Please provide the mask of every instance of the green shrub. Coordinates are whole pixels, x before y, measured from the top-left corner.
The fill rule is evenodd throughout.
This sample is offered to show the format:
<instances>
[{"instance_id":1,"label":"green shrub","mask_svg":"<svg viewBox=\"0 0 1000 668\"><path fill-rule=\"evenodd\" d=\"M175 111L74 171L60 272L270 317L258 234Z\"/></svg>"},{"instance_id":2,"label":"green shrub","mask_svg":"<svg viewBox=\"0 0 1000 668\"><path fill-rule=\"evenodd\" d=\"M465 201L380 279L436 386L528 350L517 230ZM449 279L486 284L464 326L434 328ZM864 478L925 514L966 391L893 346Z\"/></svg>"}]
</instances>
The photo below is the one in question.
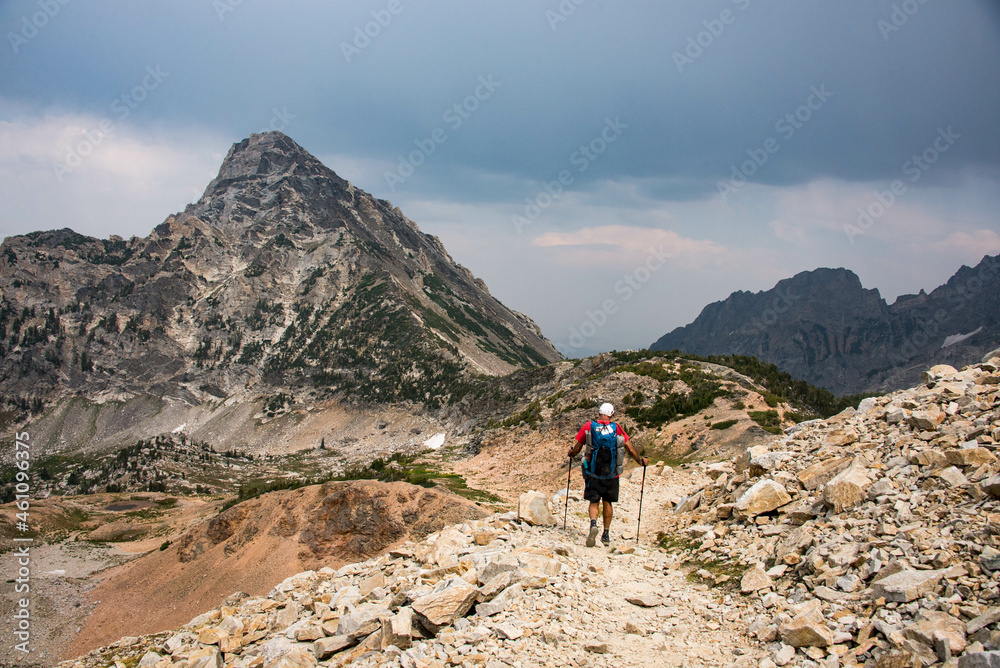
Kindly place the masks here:
<instances>
[{"instance_id":1,"label":"green shrub","mask_svg":"<svg viewBox=\"0 0 1000 668\"><path fill-rule=\"evenodd\" d=\"M711 425L711 430L724 430L729 428L737 424L738 420L732 419L718 422Z\"/></svg>"},{"instance_id":2,"label":"green shrub","mask_svg":"<svg viewBox=\"0 0 1000 668\"><path fill-rule=\"evenodd\" d=\"M781 425L781 421L776 410L769 410L765 411L749 411L747 415L765 430L771 433L778 434L782 433Z\"/></svg>"}]
</instances>

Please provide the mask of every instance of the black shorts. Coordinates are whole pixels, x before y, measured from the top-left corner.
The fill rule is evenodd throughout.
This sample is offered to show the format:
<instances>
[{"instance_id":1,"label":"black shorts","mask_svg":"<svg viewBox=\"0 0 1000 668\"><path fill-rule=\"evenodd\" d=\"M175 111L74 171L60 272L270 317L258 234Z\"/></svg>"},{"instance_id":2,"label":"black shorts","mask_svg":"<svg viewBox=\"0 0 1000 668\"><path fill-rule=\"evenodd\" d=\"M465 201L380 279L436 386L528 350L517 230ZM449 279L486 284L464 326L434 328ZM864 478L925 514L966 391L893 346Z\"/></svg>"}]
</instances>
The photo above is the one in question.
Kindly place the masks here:
<instances>
[{"instance_id":1,"label":"black shorts","mask_svg":"<svg viewBox=\"0 0 1000 668\"><path fill-rule=\"evenodd\" d=\"M608 479L598 479L584 476L585 484L584 499L592 503L596 503L602 500L612 503L617 502L619 497L619 477Z\"/></svg>"}]
</instances>

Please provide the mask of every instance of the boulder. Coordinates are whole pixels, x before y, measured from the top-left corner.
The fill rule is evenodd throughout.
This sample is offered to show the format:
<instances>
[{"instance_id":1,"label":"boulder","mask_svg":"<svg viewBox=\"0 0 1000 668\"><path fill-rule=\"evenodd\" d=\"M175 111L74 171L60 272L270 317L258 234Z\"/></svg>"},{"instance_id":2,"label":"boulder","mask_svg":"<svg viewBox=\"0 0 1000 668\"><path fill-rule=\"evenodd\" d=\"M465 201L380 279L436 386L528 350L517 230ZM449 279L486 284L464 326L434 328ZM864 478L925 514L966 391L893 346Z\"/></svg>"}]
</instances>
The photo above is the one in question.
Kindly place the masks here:
<instances>
[{"instance_id":1,"label":"boulder","mask_svg":"<svg viewBox=\"0 0 1000 668\"><path fill-rule=\"evenodd\" d=\"M186 666L189 668L223 668L224 662L222 654L214 647L195 650L188 655Z\"/></svg>"},{"instance_id":2,"label":"boulder","mask_svg":"<svg viewBox=\"0 0 1000 668\"><path fill-rule=\"evenodd\" d=\"M419 635L414 626L414 615L411 607L401 607L394 616L381 618L381 648L385 649L391 645L403 650L411 647L413 637Z\"/></svg>"},{"instance_id":3,"label":"boulder","mask_svg":"<svg viewBox=\"0 0 1000 668\"><path fill-rule=\"evenodd\" d=\"M428 631L435 633L441 628L454 622L465 615L475 602L478 590L466 581L459 578L452 578L443 582L431 593L417 598L412 604L412 609L418 616L420 622Z\"/></svg>"},{"instance_id":4,"label":"boulder","mask_svg":"<svg viewBox=\"0 0 1000 668\"><path fill-rule=\"evenodd\" d=\"M944 453L948 463L957 466L965 467L972 466L978 466L986 464L992 464L997 461L996 457L987 449L982 447L972 447L970 448L960 448L948 450Z\"/></svg>"},{"instance_id":5,"label":"boulder","mask_svg":"<svg viewBox=\"0 0 1000 668\"><path fill-rule=\"evenodd\" d=\"M860 402L857 408L857 413L861 414L865 414L875 409L879 406L879 399L876 397L867 397Z\"/></svg>"},{"instance_id":6,"label":"boulder","mask_svg":"<svg viewBox=\"0 0 1000 668\"><path fill-rule=\"evenodd\" d=\"M476 607L476 614L485 617L491 616L499 613L506 609L510 602L523 594L523 589L522 584L518 583L509 587L488 602L479 603Z\"/></svg>"},{"instance_id":7,"label":"boulder","mask_svg":"<svg viewBox=\"0 0 1000 668\"><path fill-rule=\"evenodd\" d=\"M334 654L354 644L352 640L346 636L330 636L317 640L313 643L314 653L317 659L324 660L330 657Z\"/></svg>"},{"instance_id":8,"label":"boulder","mask_svg":"<svg viewBox=\"0 0 1000 668\"><path fill-rule=\"evenodd\" d=\"M749 468L751 460L756 456L764 454L768 452L768 447L765 445L757 445L745 449L734 461L735 473L741 473L745 471Z\"/></svg>"},{"instance_id":9,"label":"boulder","mask_svg":"<svg viewBox=\"0 0 1000 668\"><path fill-rule=\"evenodd\" d=\"M924 383L931 384L945 377L957 375L958 371L954 367L944 364L938 364L940 365L935 365L922 373L922 379Z\"/></svg>"},{"instance_id":10,"label":"boulder","mask_svg":"<svg viewBox=\"0 0 1000 668\"><path fill-rule=\"evenodd\" d=\"M320 624L316 623L306 623L296 629L294 635L296 640L302 642L310 642L326 636Z\"/></svg>"},{"instance_id":11,"label":"boulder","mask_svg":"<svg viewBox=\"0 0 1000 668\"><path fill-rule=\"evenodd\" d=\"M137 668L152 668L161 660L161 656L155 652L151 651L147 651L142 657L139 662Z\"/></svg>"},{"instance_id":12,"label":"boulder","mask_svg":"<svg viewBox=\"0 0 1000 668\"><path fill-rule=\"evenodd\" d=\"M968 484L968 480L962 472L955 466L950 466L947 468L942 470L937 474L939 478L943 480L952 487L959 487Z\"/></svg>"},{"instance_id":13,"label":"boulder","mask_svg":"<svg viewBox=\"0 0 1000 668\"><path fill-rule=\"evenodd\" d=\"M951 652L957 654L962 652L967 645L966 636L966 624L945 612L922 610L918 621L904 628L903 633L904 637L924 644L933 649L942 640L947 641Z\"/></svg>"},{"instance_id":14,"label":"boulder","mask_svg":"<svg viewBox=\"0 0 1000 668\"><path fill-rule=\"evenodd\" d=\"M814 463L797 474L798 479L805 489L811 491L822 487L839 473L848 468L852 461L852 457L838 457Z\"/></svg>"},{"instance_id":15,"label":"boulder","mask_svg":"<svg viewBox=\"0 0 1000 668\"><path fill-rule=\"evenodd\" d=\"M778 451L772 451L753 456L750 461L749 466L749 476L756 476L763 475L772 471L776 468L783 462L793 458L794 454L790 452Z\"/></svg>"},{"instance_id":16,"label":"boulder","mask_svg":"<svg viewBox=\"0 0 1000 668\"><path fill-rule=\"evenodd\" d=\"M219 630L224 632L231 636L237 636L243 633L245 626L244 622L237 617L229 615L222 619L216 628Z\"/></svg>"},{"instance_id":17,"label":"boulder","mask_svg":"<svg viewBox=\"0 0 1000 668\"><path fill-rule=\"evenodd\" d=\"M772 511L790 502L791 498L784 486L769 478L759 481L744 492L736 502L733 508L734 515L745 518L750 518L760 514Z\"/></svg>"},{"instance_id":18,"label":"boulder","mask_svg":"<svg viewBox=\"0 0 1000 668\"><path fill-rule=\"evenodd\" d=\"M887 478L879 478L869 489L867 493L868 499L874 501L880 496L891 494L896 490L895 486L891 480Z\"/></svg>"},{"instance_id":19,"label":"boulder","mask_svg":"<svg viewBox=\"0 0 1000 668\"><path fill-rule=\"evenodd\" d=\"M995 475L983 480L979 484L981 489L994 498L1000 498L1000 475Z\"/></svg>"},{"instance_id":20,"label":"boulder","mask_svg":"<svg viewBox=\"0 0 1000 668\"><path fill-rule=\"evenodd\" d=\"M658 595L650 593L637 593L626 596L626 601L636 606L650 608L660 606L663 601Z\"/></svg>"},{"instance_id":21,"label":"boulder","mask_svg":"<svg viewBox=\"0 0 1000 668\"><path fill-rule=\"evenodd\" d=\"M933 590L944 575L945 570L904 570L876 581L872 587L872 594L873 598L885 597L887 601L902 602L910 602Z\"/></svg>"},{"instance_id":22,"label":"boulder","mask_svg":"<svg viewBox=\"0 0 1000 668\"><path fill-rule=\"evenodd\" d=\"M910 423L919 430L928 431L934 431L946 419L947 415L939 408L935 405L926 409L913 411L910 417Z\"/></svg>"},{"instance_id":23,"label":"boulder","mask_svg":"<svg viewBox=\"0 0 1000 668\"><path fill-rule=\"evenodd\" d=\"M850 466L832 479L824 487L823 497L824 503L838 513L852 507L865 500L867 491L871 484L863 459L859 457L854 460Z\"/></svg>"},{"instance_id":24,"label":"boulder","mask_svg":"<svg viewBox=\"0 0 1000 668\"><path fill-rule=\"evenodd\" d=\"M479 583L484 585L500 574L516 571L520 567L520 563L516 558L509 555L503 555L492 559L482 568L478 571L478 579Z\"/></svg>"},{"instance_id":25,"label":"boulder","mask_svg":"<svg viewBox=\"0 0 1000 668\"><path fill-rule=\"evenodd\" d=\"M893 425L902 423L906 421L908 417L908 413L905 409L898 407L890 407L887 411L885 417L887 424Z\"/></svg>"},{"instance_id":26,"label":"boulder","mask_svg":"<svg viewBox=\"0 0 1000 668\"><path fill-rule=\"evenodd\" d=\"M983 568L992 571L1000 570L1000 551L987 545L980 554L980 563Z\"/></svg>"},{"instance_id":27,"label":"boulder","mask_svg":"<svg viewBox=\"0 0 1000 668\"><path fill-rule=\"evenodd\" d=\"M849 427L847 428L834 429L827 433L824 439L824 443L831 446L844 447L853 444L859 440L859 433L854 429Z\"/></svg>"},{"instance_id":28,"label":"boulder","mask_svg":"<svg viewBox=\"0 0 1000 668\"><path fill-rule=\"evenodd\" d=\"M753 568L746 570L740 581L741 591L745 594L771 587L773 583L763 568L759 565L755 565Z\"/></svg>"},{"instance_id":29,"label":"boulder","mask_svg":"<svg viewBox=\"0 0 1000 668\"><path fill-rule=\"evenodd\" d=\"M849 406L837 414L826 419L827 424L833 425L842 423L857 414L856 408Z\"/></svg>"},{"instance_id":30,"label":"boulder","mask_svg":"<svg viewBox=\"0 0 1000 668\"><path fill-rule=\"evenodd\" d=\"M426 565L436 565L440 567L444 567L457 564L456 556L459 550L470 543L470 537L457 529L449 527L441 531L433 541L423 544L414 555L417 560Z\"/></svg>"},{"instance_id":31,"label":"boulder","mask_svg":"<svg viewBox=\"0 0 1000 668\"><path fill-rule=\"evenodd\" d=\"M292 624L298 619L301 609L300 603L290 601L286 603L285 607L278 611L275 618L275 630L284 630Z\"/></svg>"},{"instance_id":32,"label":"boulder","mask_svg":"<svg viewBox=\"0 0 1000 668\"><path fill-rule=\"evenodd\" d=\"M549 510L546 495L535 491L529 491L520 496L518 502L518 518L533 526L552 526L556 524L556 520Z\"/></svg>"},{"instance_id":33,"label":"boulder","mask_svg":"<svg viewBox=\"0 0 1000 668\"><path fill-rule=\"evenodd\" d=\"M922 664L918 656L912 652L896 650L892 650L884 653L875 663L875 668L922 668Z\"/></svg>"},{"instance_id":34,"label":"boulder","mask_svg":"<svg viewBox=\"0 0 1000 668\"><path fill-rule=\"evenodd\" d=\"M788 533L786 537L779 543L776 549L776 563L783 563L787 555L800 555L811 545L814 539L812 527L805 525L797 528Z\"/></svg>"},{"instance_id":35,"label":"boulder","mask_svg":"<svg viewBox=\"0 0 1000 668\"><path fill-rule=\"evenodd\" d=\"M1000 607L994 607L984 612L967 623L966 634L973 635L982 629L995 623L1000 620Z\"/></svg>"},{"instance_id":36,"label":"boulder","mask_svg":"<svg viewBox=\"0 0 1000 668\"><path fill-rule=\"evenodd\" d=\"M805 614L795 617L790 621L779 626L779 634L783 643L795 647L828 647L834 643L834 634L826 626L820 615Z\"/></svg>"},{"instance_id":37,"label":"boulder","mask_svg":"<svg viewBox=\"0 0 1000 668\"><path fill-rule=\"evenodd\" d=\"M959 657L958 668L1000 668L1000 651L987 651L985 652L971 652Z\"/></svg>"},{"instance_id":38,"label":"boulder","mask_svg":"<svg viewBox=\"0 0 1000 668\"><path fill-rule=\"evenodd\" d=\"M513 624L499 623L494 628L500 638L507 640L516 640L524 636L524 631L519 627L512 625Z\"/></svg>"},{"instance_id":39,"label":"boulder","mask_svg":"<svg viewBox=\"0 0 1000 668\"><path fill-rule=\"evenodd\" d=\"M341 616L338 623L336 635L344 635L354 640L364 637L378 630L380 617L392 614L389 608L383 605L370 603L360 605L351 612Z\"/></svg>"},{"instance_id":40,"label":"boulder","mask_svg":"<svg viewBox=\"0 0 1000 668\"><path fill-rule=\"evenodd\" d=\"M264 664L264 668L311 668L317 666L317 660L314 654L301 647L294 647L286 653L272 661Z\"/></svg>"}]
</instances>

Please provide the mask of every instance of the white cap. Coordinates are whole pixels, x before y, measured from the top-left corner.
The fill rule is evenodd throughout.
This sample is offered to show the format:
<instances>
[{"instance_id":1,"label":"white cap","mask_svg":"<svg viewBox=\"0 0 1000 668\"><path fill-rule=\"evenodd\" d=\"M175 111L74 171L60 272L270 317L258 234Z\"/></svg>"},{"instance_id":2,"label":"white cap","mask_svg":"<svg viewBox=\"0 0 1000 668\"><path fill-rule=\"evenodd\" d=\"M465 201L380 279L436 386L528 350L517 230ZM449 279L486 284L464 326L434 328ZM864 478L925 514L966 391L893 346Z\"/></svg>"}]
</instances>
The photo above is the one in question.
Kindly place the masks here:
<instances>
[{"instance_id":1,"label":"white cap","mask_svg":"<svg viewBox=\"0 0 1000 668\"><path fill-rule=\"evenodd\" d=\"M602 415L611 416L614 414L614 408L612 404L606 402L601 405L598 412Z\"/></svg>"}]
</instances>

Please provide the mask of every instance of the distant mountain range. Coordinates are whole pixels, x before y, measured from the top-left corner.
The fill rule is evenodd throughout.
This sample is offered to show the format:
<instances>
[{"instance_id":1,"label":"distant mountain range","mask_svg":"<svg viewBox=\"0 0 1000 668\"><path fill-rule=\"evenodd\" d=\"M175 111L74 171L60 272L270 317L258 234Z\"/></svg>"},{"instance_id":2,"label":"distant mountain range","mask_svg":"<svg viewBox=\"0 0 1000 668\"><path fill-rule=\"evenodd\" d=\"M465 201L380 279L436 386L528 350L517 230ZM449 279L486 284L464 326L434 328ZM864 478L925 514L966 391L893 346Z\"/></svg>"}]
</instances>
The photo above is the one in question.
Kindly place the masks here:
<instances>
[{"instance_id":1,"label":"distant mountain range","mask_svg":"<svg viewBox=\"0 0 1000 668\"><path fill-rule=\"evenodd\" d=\"M495 375L562 359L530 318L507 308L491 296L485 284L452 259L438 239L424 233L396 207L352 186L281 132L254 135L234 145L201 199L156 227L148 237L96 239L65 229L8 237L0 247L0 392L9 404L73 394L104 400L147 394L193 404L241 395L282 397L285 392L367 401L412 401L433 407L447 402L460 379L473 374Z\"/></svg>"},{"instance_id":2,"label":"distant mountain range","mask_svg":"<svg viewBox=\"0 0 1000 668\"><path fill-rule=\"evenodd\" d=\"M876 289L864 289L857 275L848 270L823 268L801 273L777 283L773 289L755 293L738 291L724 300L707 305L693 323L670 332L651 345L651 350L678 350L699 355L741 354L758 357L797 377L841 395L870 391L888 391L917 384L922 370L935 363L946 363L959 367L979 360L984 354L1000 345L1000 256L985 256L976 267L962 266L948 282L928 293L901 296L892 304L887 304Z\"/></svg>"}]
</instances>

